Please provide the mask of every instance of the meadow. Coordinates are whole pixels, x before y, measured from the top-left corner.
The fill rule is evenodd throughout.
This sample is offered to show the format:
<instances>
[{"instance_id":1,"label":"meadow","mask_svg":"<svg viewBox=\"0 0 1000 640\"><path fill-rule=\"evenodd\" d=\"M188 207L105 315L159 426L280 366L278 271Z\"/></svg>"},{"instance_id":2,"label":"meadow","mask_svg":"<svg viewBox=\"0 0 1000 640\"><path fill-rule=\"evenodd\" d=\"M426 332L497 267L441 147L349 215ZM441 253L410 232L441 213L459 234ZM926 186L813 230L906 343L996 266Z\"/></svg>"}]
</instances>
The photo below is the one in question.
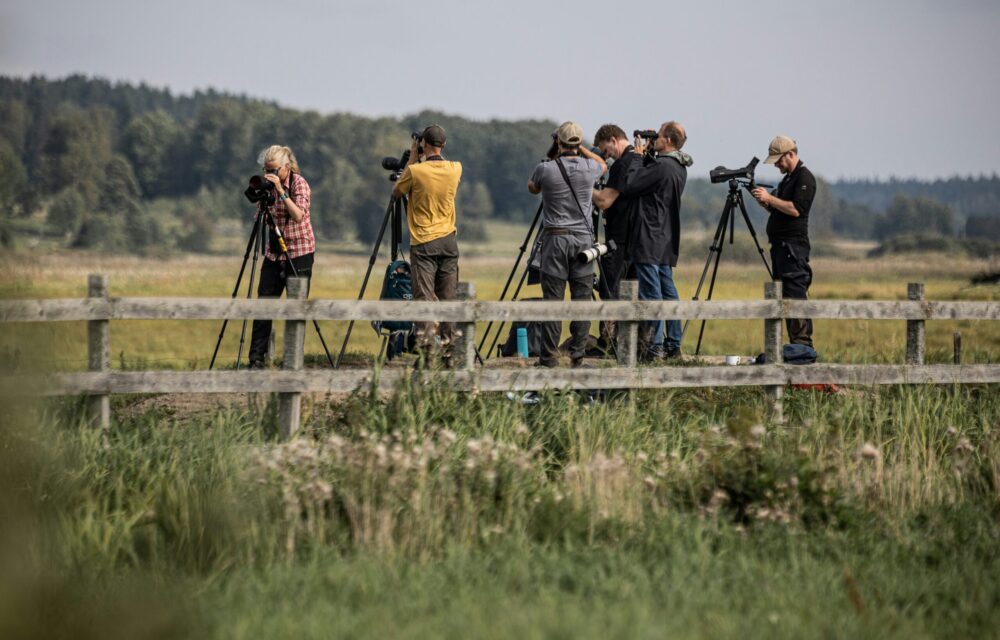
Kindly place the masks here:
<instances>
[{"instance_id":1,"label":"meadow","mask_svg":"<svg viewBox=\"0 0 1000 640\"><path fill-rule=\"evenodd\" d=\"M769 423L763 389L723 388L620 393L595 403L578 394L549 390L533 405L498 394L470 394L423 382L418 374L387 394L370 390L306 397L302 436L284 444L276 441L276 402L264 393L184 406L177 397L115 396L111 431L100 433L86 425L81 399L0 401L0 638L363 637L603 638L608 637L875 638L996 637L1000 618L1000 400L996 385L848 388L836 394L790 388L785 399L786 423ZM27 260L24 253L5 258L0 298L82 297L92 271L110 275L112 296L229 296L241 256L135 258L59 253ZM928 299L996 300L998 288L968 285L986 263L928 257L866 260L848 250L814 260L816 298L904 299L907 281L925 282ZM219 323L112 322L112 365L117 368L205 368ZM83 323L46 326L7 325L0 340L9 370L85 368ZM816 322L817 347L826 362L902 362L905 322ZM952 333L962 331L965 362L998 362L1000 329L987 323L928 322L928 362L950 362ZM513 242L470 248L461 271L485 299L496 299L520 241L517 229L502 230ZM320 254L312 297L355 297L368 255L335 246ZM705 352L751 354L761 349L761 322L710 322ZM761 298L762 266L723 262L716 299ZM692 257L678 268L681 298L691 297L703 264ZM371 357L376 345L372 330L356 327L355 361ZM338 345L343 326L322 322L329 343ZM239 327L231 325L222 352L235 354ZM314 363L320 346L310 330L306 349Z\"/></svg>"}]
</instances>

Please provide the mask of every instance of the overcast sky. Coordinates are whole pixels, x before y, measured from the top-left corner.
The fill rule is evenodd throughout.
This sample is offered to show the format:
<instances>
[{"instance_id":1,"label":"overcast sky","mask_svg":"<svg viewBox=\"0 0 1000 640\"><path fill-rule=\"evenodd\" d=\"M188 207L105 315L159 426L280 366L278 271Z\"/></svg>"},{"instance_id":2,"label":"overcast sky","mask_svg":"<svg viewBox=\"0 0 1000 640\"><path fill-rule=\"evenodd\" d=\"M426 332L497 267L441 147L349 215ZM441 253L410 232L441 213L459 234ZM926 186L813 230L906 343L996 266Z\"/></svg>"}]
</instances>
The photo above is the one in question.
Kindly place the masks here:
<instances>
[{"instance_id":1,"label":"overcast sky","mask_svg":"<svg viewBox=\"0 0 1000 640\"><path fill-rule=\"evenodd\" d=\"M580 121L590 137L603 122L617 122L629 131L676 119L686 125L698 176L717 165L742 166L754 155L764 157L769 139L780 132L797 139L804 162L825 178L911 176L928 178L1000 172L1000 3L996 0L865 0L707 2L554 0L286 1L0 0L0 74L12 76L85 74L168 87L178 94L209 87L272 100L289 107L373 115L400 115L430 108L479 119L528 117Z\"/></svg>"}]
</instances>

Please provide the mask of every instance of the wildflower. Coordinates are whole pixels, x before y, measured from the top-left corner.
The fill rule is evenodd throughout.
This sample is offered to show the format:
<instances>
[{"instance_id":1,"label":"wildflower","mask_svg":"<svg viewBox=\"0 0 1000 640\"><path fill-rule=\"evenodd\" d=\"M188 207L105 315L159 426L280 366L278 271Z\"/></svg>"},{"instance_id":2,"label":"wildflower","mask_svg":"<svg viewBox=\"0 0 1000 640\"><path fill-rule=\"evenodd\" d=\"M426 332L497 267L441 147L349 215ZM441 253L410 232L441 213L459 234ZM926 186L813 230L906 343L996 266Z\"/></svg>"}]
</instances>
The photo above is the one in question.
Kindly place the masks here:
<instances>
[{"instance_id":1,"label":"wildflower","mask_svg":"<svg viewBox=\"0 0 1000 640\"><path fill-rule=\"evenodd\" d=\"M881 452L875 445L867 441L859 450L859 454L861 458L871 460L877 460L881 459Z\"/></svg>"}]
</instances>

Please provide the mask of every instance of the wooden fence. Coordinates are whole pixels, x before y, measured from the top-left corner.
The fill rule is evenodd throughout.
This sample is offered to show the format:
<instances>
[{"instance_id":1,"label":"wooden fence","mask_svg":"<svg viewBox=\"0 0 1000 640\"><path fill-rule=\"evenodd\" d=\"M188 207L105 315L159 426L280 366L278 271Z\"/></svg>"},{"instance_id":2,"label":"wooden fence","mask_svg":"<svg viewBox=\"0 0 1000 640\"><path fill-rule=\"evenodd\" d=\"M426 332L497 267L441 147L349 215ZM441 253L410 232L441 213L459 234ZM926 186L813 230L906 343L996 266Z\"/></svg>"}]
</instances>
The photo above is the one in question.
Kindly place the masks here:
<instances>
[{"instance_id":1,"label":"wooden fence","mask_svg":"<svg viewBox=\"0 0 1000 640\"><path fill-rule=\"evenodd\" d=\"M781 420L783 388L790 384L855 384L1000 383L1000 364L924 365L925 324L927 320L1000 320L1000 302L925 301L923 284L909 284L907 301L782 300L780 282L765 283L763 300L725 301L639 301L636 282L622 282L622 300L586 302L546 301L489 302L476 300L473 284L459 283L459 302L414 302L305 299L305 280L289 279L287 299L111 298L106 275L91 275L86 299L0 300L0 322L86 321L88 325L88 372L0 377L0 393L45 395L88 395L91 419L104 427L110 422L109 395L125 393L183 393L278 392L282 432L286 437L298 429L302 392L349 391L368 384L394 385L411 372L399 369L327 369L303 370L303 349L307 320L399 320L456 322L459 330L455 370L421 372L429 379L445 379L456 388L486 391L521 391L545 388L616 389L724 386L765 386L771 398L774 419ZM112 371L110 367L110 320L218 320L247 318L285 320L283 369L272 371ZM618 366L587 369L477 369L474 347L477 321L551 321L577 319L619 321ZM638 322L663 318L702 320L762 319L767 364L757 366L637 367ZM860 365L822 364L799 366L781 364L783 318L906 320L907 344L904 365Z\"/></svg>"}]
</instances>

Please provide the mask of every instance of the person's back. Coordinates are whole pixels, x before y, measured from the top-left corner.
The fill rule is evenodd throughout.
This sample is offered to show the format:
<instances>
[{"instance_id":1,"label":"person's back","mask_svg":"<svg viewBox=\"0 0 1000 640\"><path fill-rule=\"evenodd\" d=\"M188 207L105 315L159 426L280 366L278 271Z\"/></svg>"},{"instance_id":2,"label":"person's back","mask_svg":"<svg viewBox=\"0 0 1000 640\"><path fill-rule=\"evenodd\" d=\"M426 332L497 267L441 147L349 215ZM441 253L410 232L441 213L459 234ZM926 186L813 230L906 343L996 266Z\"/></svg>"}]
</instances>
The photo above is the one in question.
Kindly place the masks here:
<instances>
[{"instance_id":1,"label":"person's back","mask_svg":"<svg viewBox=\"0 0 1000 640\"><path fill-rule=\"evenodd\" d=\"M413 181L409 191L407 218L412 244L422 244L448 235L456 231L456 214L455 199L462 172L462 166L460 162L444 160L427 160L421 163L409 165L400 180ZM411 173L407 178L406 172Z\"/></svg>"},{"instance_id":2,"label":"person's back","mask_svg":"<svg viewBox=\"0 0 1000 640\"><path fill-rule=\"evenodd\" d=\"M543 206L543 223L546 229L564 229L576 235L582 235L589 238L593 233L591 217L588 215L592 207L592 193L593 185L603 172L603 168L594 160L574 155L567 155L539 165L532 179L535 184L541 187ZM559 166L560 162L565 170L569 183L563 176Z\"/></svg>"}]
</instances>

